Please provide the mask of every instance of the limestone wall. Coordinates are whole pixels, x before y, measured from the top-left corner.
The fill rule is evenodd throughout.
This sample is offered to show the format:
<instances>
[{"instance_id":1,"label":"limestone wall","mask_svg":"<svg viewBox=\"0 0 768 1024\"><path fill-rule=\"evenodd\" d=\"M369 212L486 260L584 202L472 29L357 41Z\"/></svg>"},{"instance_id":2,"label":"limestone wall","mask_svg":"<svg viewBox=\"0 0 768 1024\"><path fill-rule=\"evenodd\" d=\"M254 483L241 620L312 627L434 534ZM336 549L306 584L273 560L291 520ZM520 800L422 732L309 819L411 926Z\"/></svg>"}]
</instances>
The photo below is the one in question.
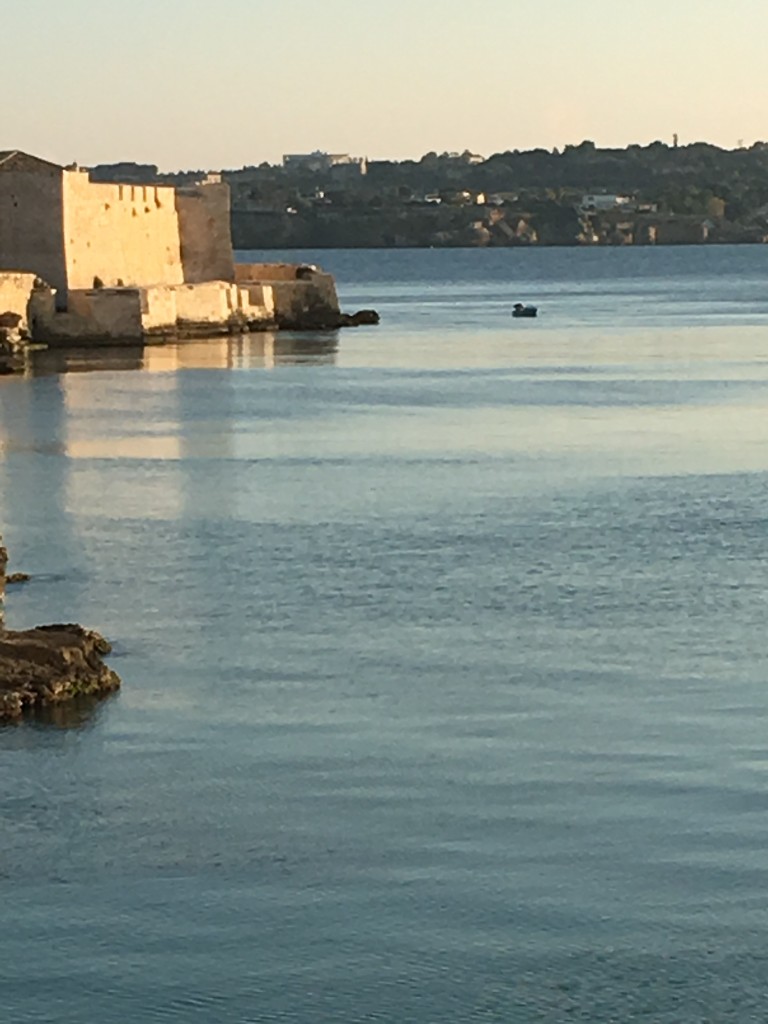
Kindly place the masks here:
<instances>
[{"instance_id":1,"label":"limestone wall","mask_svg":"<svg viewBox=\"0 0 768 1024\"><path fill-rule=\"evenodd\" d=\"M86 172L66 170L63 175L64 232L68 285L75 289L91 289L96 277L106 286L182 283L183 275L174 188L148 185L124 185L91 183Z\"/></svg>"},{"instance_id":2,"label":"limestone wall","mask_svg":"<svg viewBox=\"0 0 768 1024\"><path fill-rule=\"evenodd\" d=\"M35 290L30 300L30 320L35 339L53 346L75 344L140 343L146 336L212 336L251 325L272 324L273 302L271 285L241 287L225 280L190 284L153 286L137 288L69 290L67 311L56 311L56 294L49 290Z\"/></svg>"},{"instance_id":3,"label":"limestone wall","mask_svg":"<svg viewBox=\"0 0 768 1024\"><path fill-rule=\"evenodd\" d=\"M341 312L333 276L322 271L293 264L235 264L235 279L241 287L268 286L273 317L279 326L289 327L302 326L311 326L312 322L320 324L331 322Z\"/></svg>"},{"instance_id":4,"label":"limestone wall","mask_svg":"<svg viewBox=\"0 0 768 1024\"><path fill-rule=\"evenodd\" d=\"M275 317L275 300L273 288L270 284L264 283L247 282L238 286L238 290L243 297L242 302L243 307L248 309L251 318L257 320L273 321Z\"/></svg>"},{"instance_id":5,"label":"limestone wall","mask_svg":"<svg viewBox=\"0 0 768 1024\"><path fill-rule=\"evenodd\" d=\"M214 323L225 324L237 311L236 289L225 282L207 282L175 288L178 321L193 323Z\"/></svg>"},{"instance_id":6,"label":"limestone wall","mask_svg":"<svg viewBox=\"0 0 768 1024\"><path fill-rule=\"evenodd\" d=\"M230 194L228 184L207 184L177 189L175 199L178 219L183 276L186 282L197 282L215 280L234 281L234 260L232 247L230 221Z\"/></svg>"},{"instance_id":7,"label":"limestone wall","mask_svg":"<svg viewBox=\"0 0 768 1024\"><path fill-rule=\"evenodd\" d=\"M260 286L253 289L222 281L214 281L182 286L174 288L177 306L177 322L183 334L185 324L206 325L226 325L272 320L273 305L271 292Z\"/></svg>"},{"instance_id":8,"label":"limestone wall","mask_svg":"<svg viewBox=\"0 0 768 1024\"><path fill-rule=\"evenodd\" d=\"M300 265L284 263L237 263L235 267L235 280L239 282L248 282L252 281L261 282L284 281L297 281L297 272Z\"/></svg>"},{"instance_id":9,"label":"limestone wall","mask_svg":"<svg viewBox=\"0 0 768 1024\"><path fill-rule=\"evenodd\" d=\"M279 326L288 327L304 327L316 320L318 324L324 323L330 315L339 315L339 306L332 277L329 282L324 280L302 281L276 281L271 283L275 314L275 318Z\"/></svg>"},{"instance_id":10,"label":"limestone wall","mask_svg":"<svg viewBox=\"0 0 768 1024\"><path fill-rule=\"evenodd\" d=\"M34 340L52 344L103 344L113 342L140 342L142 338L142 297L139 289L101 289L97 290L70 290L67 312L55 310L55 296L52 292L38 291L33 294L30 303L30 315Z\"/></svg>"},{"instance_id":11,"label":"limestone wall","mask_svg":"<svg viewBox=\"0 0 768 1024\"><path fill-rule=\"evenodd\" d=\"M174 334L176 329L177 313L176 291L174 286L155 286L141 289L141 309L142 329L145 334Z\"/></svg>"},{"instance_id":12,"label":"limestone wall","mask_svg":"<svg viewBox=\"0 0 768 1024\"><path fill-rule=\"evenodd\" d=\"M230 228L229 186L217 181L181 189L143 184L92 183L87 172L62 168L20 152L0 153L0 270L35 273L59 292L59 306L65 310L68 291L93 289L96 281L104 288L208 282L213 281L234 282L234 265Z\"/></svg>"},{"instance_id":13,"label":"limestone wall","mask_svg":"<svg viewBox=\"0 0 768 1024\"><path fill-rule=\"evenodd\" d=\"M14 170L3 170L0 164L0 269L26 272L38 275L55 287L66 287L66 270L64 258L62 172L60 168L40 162Z\"/></svg>"}]
</instances>

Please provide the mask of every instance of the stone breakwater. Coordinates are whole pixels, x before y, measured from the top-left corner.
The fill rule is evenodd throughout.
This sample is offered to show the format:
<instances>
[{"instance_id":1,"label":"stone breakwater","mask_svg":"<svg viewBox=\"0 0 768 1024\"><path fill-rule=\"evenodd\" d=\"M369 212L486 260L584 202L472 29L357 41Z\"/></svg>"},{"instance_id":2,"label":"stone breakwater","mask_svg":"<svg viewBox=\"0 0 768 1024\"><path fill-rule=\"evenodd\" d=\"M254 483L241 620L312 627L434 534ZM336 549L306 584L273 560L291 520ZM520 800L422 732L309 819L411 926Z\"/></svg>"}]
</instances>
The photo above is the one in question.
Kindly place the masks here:
<instances>
[{"instance_id":1,"label":"stone breakwater","mask_svg":"<svg viewBox=\"0 0 768 1024\"><path fill-rule=\"evenodd\" d=\"M104 695L120 687L120 678L101 659L112 650L110 644L99 634L75 624L46 625L23 631L11 631L4 628L2 605L5 593L7 553L0 540L0 724L18 719L24 712L47 705L60 703L82 695Z\"/></svg>"},{"instance_id":2,"label":"stone breakwater","mask_svg":"<svg viewBox=\"0 0 768 1024\"><path fill-rule=\"evenodd\" d=\"M236 264L233 281L210 281L191 284L69 290L66 311L57 309L57 292L33 274L0 271L0 374L23 370L29 346L60 348L84 345L132 345L266 330L326 331L377 324L380 318L373 309L344 314L340 309L334 278L313 266L285 264Z\"/></svg>"}]
</instances>

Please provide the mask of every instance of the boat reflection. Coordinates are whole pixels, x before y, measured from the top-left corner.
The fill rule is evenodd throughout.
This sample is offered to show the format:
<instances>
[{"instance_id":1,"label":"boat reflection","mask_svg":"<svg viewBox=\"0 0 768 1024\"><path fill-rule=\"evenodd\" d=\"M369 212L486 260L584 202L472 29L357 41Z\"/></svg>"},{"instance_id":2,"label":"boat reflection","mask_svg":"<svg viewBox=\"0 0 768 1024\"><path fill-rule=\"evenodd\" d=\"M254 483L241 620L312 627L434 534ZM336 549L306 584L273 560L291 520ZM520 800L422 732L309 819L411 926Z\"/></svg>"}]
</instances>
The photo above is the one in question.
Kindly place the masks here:
<instances>
[{"instance_id":1,"label":"boat reflection","mask_svg":"<svg viewBox=\"0 0 768 1024\"><path fill-rule=\"evenodd\" d=\"M25 375L33 377L75 372L137 370L156 372L172 372L182 369L234 369L271 368L296 365L334 365L339 344L335 335L319 332L268 332L259 334L237 335L141 346L127 345L108 345L39 350L30 353Z\"/></svg>"}]
</instances>

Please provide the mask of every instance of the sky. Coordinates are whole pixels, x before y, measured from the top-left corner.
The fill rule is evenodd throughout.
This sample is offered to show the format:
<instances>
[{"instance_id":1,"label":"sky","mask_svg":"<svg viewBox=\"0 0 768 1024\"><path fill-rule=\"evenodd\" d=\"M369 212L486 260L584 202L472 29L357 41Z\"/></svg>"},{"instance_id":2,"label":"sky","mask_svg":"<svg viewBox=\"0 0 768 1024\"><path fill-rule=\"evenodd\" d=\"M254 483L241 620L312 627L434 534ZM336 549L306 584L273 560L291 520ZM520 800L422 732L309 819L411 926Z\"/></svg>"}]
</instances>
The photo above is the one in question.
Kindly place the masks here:
<instances>
[{"instance_id":1,"label":"sky","mask_svg":"<svg viewBox=\"0 0 768 1024\"><path fill-rule=\"evenodd\" d=\"M90 164L128 160L158 164L163 170L236 168L318 149L380 159L417 159L427 151L473 151L485 156L510 149L551 148L592 139L599 147L663 141L707 141L728 148L768 138L768 62L765 55L768 21L767 0L509 0L220 0L0 0L0 38L3 72L0 88L0 149L21 149L60 163Z\"/></svg>"}]
</instances>

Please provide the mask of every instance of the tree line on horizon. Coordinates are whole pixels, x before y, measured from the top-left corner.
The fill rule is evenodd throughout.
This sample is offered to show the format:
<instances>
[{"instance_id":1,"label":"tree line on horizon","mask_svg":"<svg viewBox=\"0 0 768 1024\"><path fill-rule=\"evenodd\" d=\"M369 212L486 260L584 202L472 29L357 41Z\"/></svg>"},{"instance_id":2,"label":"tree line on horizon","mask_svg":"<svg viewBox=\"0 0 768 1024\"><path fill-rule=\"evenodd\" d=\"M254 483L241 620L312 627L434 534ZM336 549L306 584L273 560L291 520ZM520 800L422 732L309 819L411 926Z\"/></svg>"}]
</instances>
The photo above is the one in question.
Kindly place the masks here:
<instances>
[{"instance_id":1,"label":"tree line on horizon","mask_svg":"<svg viewBox=\"0 0 768 1024\"><path fill-rule=\"evenodd\" d=\"M724 226L718 237L729 237L730 225L748 230L756 241L768 238L768 142L758 141L749 146L729 150L703 141L677 146L658 141L646 145L632 144L624 148L599 148L591 139L559 149L506 150L484 158L465 150L462 154L429 152L417 159L368 161L364 175L356 164L316 168L265 163L220 172L232 189L233 223L241 227L250 216L248 232L256 231L258 214L284 217L279 224L263 222L257 236L291 239L303 223L302 238L343 240L397 237L431 239L431 232L449 231L460 237L471 217L469 212L446 224L432 225L448 217L435 211L414 234L414 223L428 216L419 212L418 204L430 198L450 207L483 201L502 202L506 217L531 215L554 230L538 232L539 237L575 238L583 234L574 214L585 194L604 193L630 197L662 214L707 217ZM183 184L206 174L205 169L161 175L153 165L115 164L93 170L116 181L128 171L141 179ZM364 227L353 230L355 216ZM284 218L295 214L291 227Z\"/></svg>"},{"instance_id":2,"label":"tree line on horizon","mask_svg":"<svg viewBox=\"0 0 768 1024\"><path fill-rule=\"evenodd\" d=\"M418 159L369 161L365 181L346 179L347 186L369 191L376 188L402 188L404 194L462 188L489 193L525 190L549 200L571 202L575 193L601 192L633 195L671 213L709 213L713 199L722 199L727 220L739 221L768 202L768 142L756 141L751 146L729 150L702 141L679 146L657 141L646 145L632 144L622 149L597 147L594 142L588 140L558 149L507 150L478 161L468 149L460 154L428 152ZM223 173L236 179L248 170L277 185L288 177L323 182L334 176L314 173L287 172L282 166L263 163L257 167Z\"/></svg>"},{"instance_id":3,"label":"tree line on horizon","mask_svg":"<svg viewBox=\"0 0 768 1024\"><path fill-rule=\"evenodd\" d=\"M647 145L631 144L624 148L600 148L590 139L580 143L553 149L506 150L480 160L467 149L462 154L429 152L417 159L368 161L365 177L287 169L281 164L264 163L221 171L225 179L235 182L247 177L271 190L292 181L300 188L326 185L369 194L379 189L401 189L403 196L463 188L487 193L525 190L543 199L572 202L574 192L601 192L633 195L670 213L708 213L713 198L723 200L726 218L736 222L768 203L768 142L758 141L749 146L728 150L703 141L678 146L656 141ZM207 174L208 168L161 174L155 165L131 165L125 163L95 167L97 180L101 170L135 167L144 180L182 182Z\"/></svg>"}]
</instances>

